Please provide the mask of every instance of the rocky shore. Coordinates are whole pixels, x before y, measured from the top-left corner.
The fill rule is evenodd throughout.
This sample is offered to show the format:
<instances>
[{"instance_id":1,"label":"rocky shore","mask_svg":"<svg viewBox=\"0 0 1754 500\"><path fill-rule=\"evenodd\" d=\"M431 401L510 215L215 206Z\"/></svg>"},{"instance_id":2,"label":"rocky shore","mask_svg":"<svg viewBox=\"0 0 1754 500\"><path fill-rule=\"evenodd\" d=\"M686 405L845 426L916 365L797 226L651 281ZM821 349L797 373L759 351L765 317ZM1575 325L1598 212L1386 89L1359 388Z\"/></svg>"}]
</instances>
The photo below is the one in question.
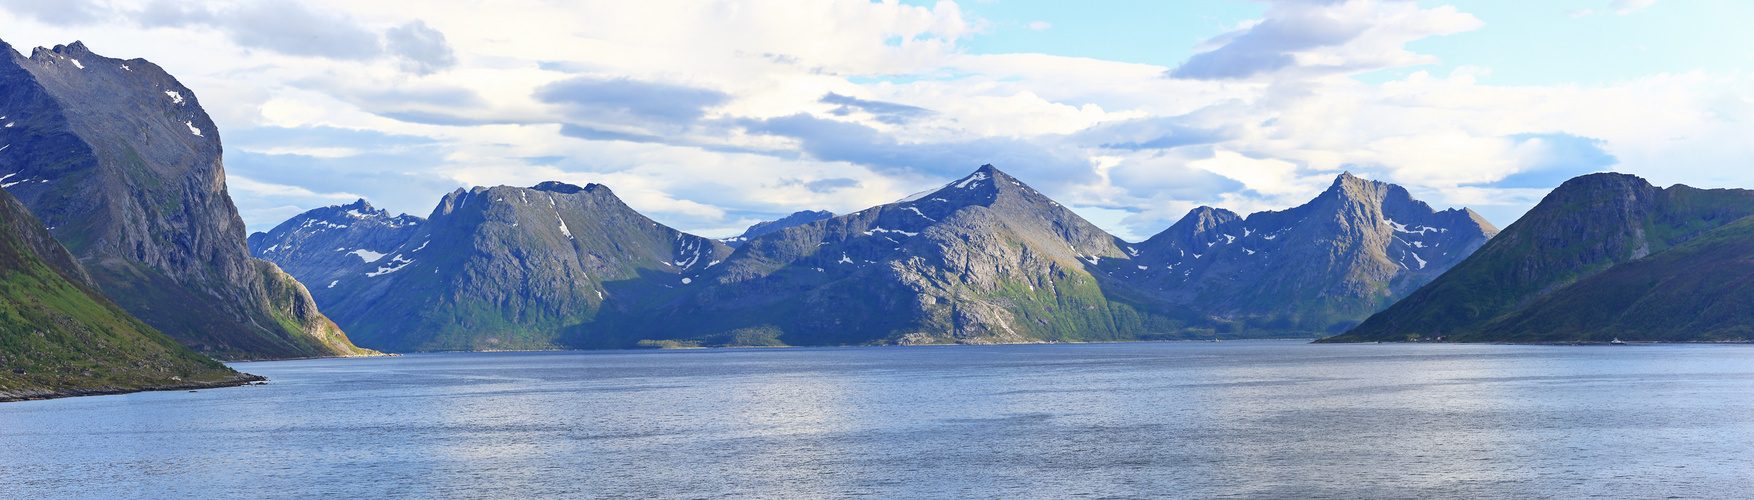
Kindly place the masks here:
<instances>
[{"instance_id":1,"label":"rocky shore","mask_svg":"<svg viewBox=\"0 0 1754 500\"><path fill-rule=\"evenodd\" d=\"M107 386L88 388L74 388L54 390L46 389L38 389L0 390L0 402L6 402L50 399L70 397L121 394L151 391L196 390L239 386L267 380L263 376L240 373L221 380L204 382L188 382L175 384L138 387L121 387Z\"/></svg>"}]
</instances>

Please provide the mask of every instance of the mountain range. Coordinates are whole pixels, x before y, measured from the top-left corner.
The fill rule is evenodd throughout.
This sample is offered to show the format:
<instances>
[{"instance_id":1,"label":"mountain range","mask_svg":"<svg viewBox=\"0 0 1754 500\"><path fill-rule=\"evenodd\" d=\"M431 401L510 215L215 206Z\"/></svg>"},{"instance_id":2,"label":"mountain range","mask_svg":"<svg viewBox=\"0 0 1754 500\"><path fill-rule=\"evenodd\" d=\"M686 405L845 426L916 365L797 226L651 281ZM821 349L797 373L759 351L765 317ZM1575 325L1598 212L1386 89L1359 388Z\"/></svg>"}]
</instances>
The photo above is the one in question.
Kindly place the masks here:
<instances>
[{"instance_id":1,"label":"mountain range","mask_svg":"<svg viewBox=\"0 0 1754 500\"><path fill-rule=\"evenodd\" d=\"M1503 233L1468 209L1435 210L1401 187L1341 173L1327 189L1301 206L1246 215L1200 206L1163 231L1139 243L1118 239L1000 169L987 165L955 181L899 201L845 214L805 210L717 241L679 231L639 213L601 184L476 187L446 194L428 216L392 215L363 200L309 211L248 238L225 187L219 135L192 92L149 61L102 58L77 42L0 61L0 183L7 192L7 314L14 315L0 354L18 377L0 378L0 391L122 381L144 388L162 382L114 367L128 365L210 382L246 378L207 359L271 359L378 354L360 346L393 351L729 346L990 343L1301 337L1332 341L1463 341L1742 340L1748 335L1744 277L1754 270L1745 250L1754 249L1754 191L1654 187L1633 175L1595 174L1569 180Z\"/></svg>"},{"instance_id":2,"label":"mountain range","mask_svg":"<svg viewBox=\"0 0 1754 500\"><path fill-rule=\"evenodd\" d=\"M1498 232L1467 209L1435 211L1397 186L1341 174L1327 191L1301 207L1246 216L1202 206L1164 232L1136 245L1114 237L990 164L954 182L907 199L845 215L806 211L752 228L729 244L676 231L638 214L604 186L548 182L529 188L502 186L458 191L446 196L428 218L390 215L364 202L311 210L249 239L254 256L277 263L313 288L316 301L365 346L387 350L454 350L658 346L911 344L1233 338L1268 335L1310 337L1337 334L1445 271Z\"/></svg>"}]
</instances>

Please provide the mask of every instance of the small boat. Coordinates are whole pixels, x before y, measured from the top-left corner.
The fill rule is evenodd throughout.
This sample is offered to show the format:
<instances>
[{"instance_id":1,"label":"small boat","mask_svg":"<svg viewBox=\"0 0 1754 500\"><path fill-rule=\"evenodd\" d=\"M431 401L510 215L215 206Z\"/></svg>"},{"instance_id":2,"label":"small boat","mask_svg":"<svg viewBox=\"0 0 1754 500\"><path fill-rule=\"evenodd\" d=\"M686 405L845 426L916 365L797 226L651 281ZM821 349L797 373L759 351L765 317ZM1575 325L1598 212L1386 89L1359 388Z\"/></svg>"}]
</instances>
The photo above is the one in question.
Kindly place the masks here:
<instances>
[{"instance_id":1,"label":"small boat","mask_svg":"<svg viewBox=\"0 0 1754 500\"><path fill-rule=\"evenodd\" d=\"M1627 343L1622 341L1617 338L1614 338L1610 343L1610 344L1617 345L1624 345Z\"/></svg>"}]
</instances>

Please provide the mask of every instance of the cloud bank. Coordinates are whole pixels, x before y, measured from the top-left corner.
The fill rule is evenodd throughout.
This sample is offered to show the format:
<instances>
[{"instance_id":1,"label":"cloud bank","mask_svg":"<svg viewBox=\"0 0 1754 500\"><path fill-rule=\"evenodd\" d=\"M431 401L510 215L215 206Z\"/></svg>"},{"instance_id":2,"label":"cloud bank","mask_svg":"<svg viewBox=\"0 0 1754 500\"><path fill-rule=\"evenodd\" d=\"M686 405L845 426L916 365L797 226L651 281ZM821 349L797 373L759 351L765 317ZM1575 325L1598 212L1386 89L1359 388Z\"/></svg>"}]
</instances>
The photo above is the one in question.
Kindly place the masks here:
<instances>
[{"instance_id":1,"label":"cloud bank","mask_svg":"<svg viewBox=\"0 0 1754 500\"><path fill-rule=\"evenodd\" d=\"M709 236L734 235L753 222L808 209L854 212L958 177L983 164L994 163L1123 237L1142 240L1201 204L1243 211L1284 208L1312 198L1343 170L1400 184L1440 206L1470 206L1504 226L1567 176L1603 170L1635 172L1659 182L1754 186L1754 174L1742 167L1754 118L1750 78L1731 73L1660 74L1606 85L1495 86L1478 83L1488 68L1426 69L1440 60L1407 47L1411 42L1478 30L1486 22L1454 7L1387 0L1279 0L1267 2L1260 18L1236 24L1196 43L1196 54L1171 66L1036 54L972 54L964 44L989 26L948 0L929 7L856 0L581 2L441 0L421 3L276 0L192 3L163 0L47 3L0 0L15 45L84 42L105 56L154 59L197 91L224 133L232 191L250 227L260 231L301 210L363 197L394 211L425 214L442 193L463 185L531 185L544 180L603 183L659 221ZM1650 6L1653 1L1617 0L1599 8L1624 15ZM1360 74L1403 67L1408 75L1377 83L1361 83Z\"/></svg>"}]
</instances>

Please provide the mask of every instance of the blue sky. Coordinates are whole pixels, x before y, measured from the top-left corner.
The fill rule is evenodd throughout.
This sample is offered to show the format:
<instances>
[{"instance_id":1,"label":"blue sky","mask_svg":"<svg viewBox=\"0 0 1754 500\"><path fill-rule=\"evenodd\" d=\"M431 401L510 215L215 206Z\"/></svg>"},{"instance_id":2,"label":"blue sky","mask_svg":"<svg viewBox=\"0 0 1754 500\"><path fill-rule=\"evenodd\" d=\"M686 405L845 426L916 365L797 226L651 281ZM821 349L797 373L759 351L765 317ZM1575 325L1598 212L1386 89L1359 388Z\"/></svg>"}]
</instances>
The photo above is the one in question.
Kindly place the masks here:
<instances>
[{"instance_id":1,"label":"blue sky","mask_svg":"<svg viewBox=\"0 0 1754 500\"><path fill-rule=\"evenodd\" d=\"M1406 44L1410 50L1439 57L1443 64L1381 70L1356 76L1361 82L1382 83L1421 70L1446 73L1463 64L1492 68L1479 82L1495 85L1607 84L1666 72L1754 70L1754 31L1748 24L1754 17L1754 2L1727 0L1675 0L1657 3L1623 15L1614 13L1613 2L1597 0L1489 1L1420 1L1419 5L1429 8L1451 5L1482 20L1485 26L1468 32L1417 40ZM966 11L989 22L988 31L962 44L970 53L991 54L1030 52L1169 66L1176 66L1194 54L1194 44L1235 28L1240 22L1260 18L1267 3L1223 0L1065 2L1038 0L990 0L964 3ZM907 1L914 5L931 6L934 1Z\"/></svg>"},{"instance_id":2,"label":"blue sky","mask_svg":"<svg viewBox=\"0 0 1754 500\"><path fill-rule=\"evenodd\" d=\"M1201 204L1247 212L1287 208L1315 196L1343 171L1402 185L1438 208L1467 206L1506 226L1565 178L1604 169L1634 173L1661 184L1754 188L1754 41L1754 3L1719 0L1562 0L1535 2L1457 0L1049 1L684 0L544 2L267 0L184 3L162 0L0 1L0 37L22 49L81 40L103 56L154 60L198 93L224 138L230 191L251 230L264 230L301 211L363 197L390 211L426 215L445 191L472 185L532 185L545 180L608 184L632 206L667 224L708 236L724 236L797 210L854 211L903 197L992 162L1125 239L1143 240Z\"/></svg>"}]
</instances>

